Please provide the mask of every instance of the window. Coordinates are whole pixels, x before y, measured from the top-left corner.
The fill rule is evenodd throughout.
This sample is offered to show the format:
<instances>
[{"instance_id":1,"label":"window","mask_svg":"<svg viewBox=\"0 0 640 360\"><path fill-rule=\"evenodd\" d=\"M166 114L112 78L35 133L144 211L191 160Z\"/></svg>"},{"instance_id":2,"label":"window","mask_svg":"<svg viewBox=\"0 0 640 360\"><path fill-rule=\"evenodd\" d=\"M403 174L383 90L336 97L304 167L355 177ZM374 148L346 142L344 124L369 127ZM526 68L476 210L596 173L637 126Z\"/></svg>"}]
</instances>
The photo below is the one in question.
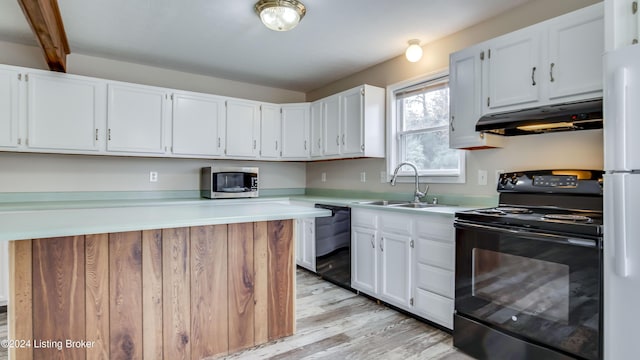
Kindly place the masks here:
<instances>
[{"instance_id":1,"label":"window","mask_svg":"<svg viewBox=\"0 0 640 360\"><path fill-rule=\"evenodd\" d=\"M464 182L464 151L449 148L449 94L448 75L440 74L408 83L397 84L388 88L390 111L388 172L392 173L397 165L403 162L410 162L415 164L423 181L436 182L450 182L457 183ZM399 173L402 176L414 175L412 169L404 166Z\"/></svg>"}]
</instances>

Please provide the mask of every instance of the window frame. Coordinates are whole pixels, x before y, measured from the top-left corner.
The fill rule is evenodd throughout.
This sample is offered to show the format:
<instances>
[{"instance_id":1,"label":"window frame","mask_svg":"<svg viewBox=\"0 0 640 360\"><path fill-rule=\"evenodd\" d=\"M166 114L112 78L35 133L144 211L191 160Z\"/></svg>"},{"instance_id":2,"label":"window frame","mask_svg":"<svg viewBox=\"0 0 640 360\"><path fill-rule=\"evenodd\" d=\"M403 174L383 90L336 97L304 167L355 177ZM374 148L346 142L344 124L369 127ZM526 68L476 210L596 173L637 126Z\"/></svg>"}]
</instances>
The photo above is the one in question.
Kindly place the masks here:
<instances>
[{"instance_id":1,"label":"window frame","mask_svg":"<svg viewBox=\"0 0 640 360\"><path fill-rule=\"evenodd\" d=\"M387 86L386 90L387 98L387 157L386 161L387 165L387 180L390 180L396 167L401 161L403 154L403 145L399 138L400 133L404 134L419 133L425 133L424 129L418 130L400 131L397 105L396 104L396 93L401 90L410 88L425 83L434 82L431 84L425 84L425 86L435 85L440 81L449 83L449 69L434 72L416 77ZM454 184L466 183L466 151L462 150L458 150L459 174L453 174L449 171L440 171L436 170L428 171L419 171L419 177L421 182L435 183L456 183ZM398 182L414 182L415 176L413 170L408 167L404 167L398 173ZM449 121L447 124L439 127L430 128L429 131L438 131L438 129L448 129Z\"/></svg>"}]
</instances>

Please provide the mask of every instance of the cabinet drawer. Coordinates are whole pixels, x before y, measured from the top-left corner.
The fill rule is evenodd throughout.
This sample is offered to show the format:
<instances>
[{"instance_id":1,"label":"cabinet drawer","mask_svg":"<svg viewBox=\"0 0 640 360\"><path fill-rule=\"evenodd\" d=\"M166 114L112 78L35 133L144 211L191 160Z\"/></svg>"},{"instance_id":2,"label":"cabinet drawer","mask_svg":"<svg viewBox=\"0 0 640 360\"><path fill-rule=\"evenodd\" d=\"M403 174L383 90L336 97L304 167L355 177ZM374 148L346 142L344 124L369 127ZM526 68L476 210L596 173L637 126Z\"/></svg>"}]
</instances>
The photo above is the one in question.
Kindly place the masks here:
<instances>
[{"instance_id":1,"label":"cabinet drawer","mask_svg":"<svg viewBox=\"0 0 640 360\"><path fill-rule=\"evenodd\" d=\"M381 230L385 232L398 234L403 235L412 236L412 223L413 225L412 217L404 215L401 215L389 212L384 212L380 217L378 221Z\"/></svg>"},{"instance_id":2,"label":"cabinet drawer","mask_svg":"<svg viewBox=\"0 0 640 360\"><path fill-rule=\"evenodd\" d=\"M417 288L433 292L448 298L454 298L454 276L452 271L450 271L419 263L416 266L416 284Z\"/></svg>"},{"instance_id":3,"label":"cabinet drawer","mask_svg":"<svg viewBox=\"0 0 640 360\"><path fill-rule=\"evenodd\" d=\"M415 300L415 312L426 319L439 324L449 329L453 329L453 316L454 304L453 300L441 296L421 289L416 289Z\"/></svg>"},{"instance_id":4,"label":"cabinet drawer","mask_svg":"<svg viewBox=\"0 0 640 360\"><path fill-rule=\"evenodd\" d=\"M453 243L445 243L419 237L416 242L416 254L417 262L434 266L453 271L455 262L455 251Z\"/></svg>"},{"instance_id":5,"label":"cabinet drawer","mask_svg":"<svg viewBox=\"0 0 640 360\"><path fill-rule=\"evenodd\" d=\"M439 216L430 216L428 217L419 218L416 225L418 237L452 243L454 242L455 235L454 226L454 218L447 218Z\"/></svg>"},{"instance_id":6,"label":"cabinet drawer","mask_svg":"<svg viewBox=\"0 0 640 360\"><path fill-rule=\"evenodd\" d=\"M352 208L351 215L351 222L352 226L356 226L363 227L371 229L375 229L377 225L377 216L376 212L371 211L362 209Z\"/></svg>"}]
</instances>

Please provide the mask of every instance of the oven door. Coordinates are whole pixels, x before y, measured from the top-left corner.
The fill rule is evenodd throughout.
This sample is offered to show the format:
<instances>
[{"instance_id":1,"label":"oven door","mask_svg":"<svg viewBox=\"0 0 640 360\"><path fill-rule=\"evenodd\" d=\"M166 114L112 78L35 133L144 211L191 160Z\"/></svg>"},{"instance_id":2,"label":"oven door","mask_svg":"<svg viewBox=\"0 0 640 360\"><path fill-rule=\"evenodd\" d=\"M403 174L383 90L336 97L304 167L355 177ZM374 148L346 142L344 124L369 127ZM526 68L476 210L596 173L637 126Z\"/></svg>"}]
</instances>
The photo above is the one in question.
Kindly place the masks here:
<instances>
[{"instance_id":1,"label":"oven door","mask_svg":"<svg viewBox=\"0 0 640 360\"><path fill-rule=\"evenodd\" d=\"M556 349L566 353L588 359L600 358L601 320L601 239L585 239L470 223L456 220L456 243L455 304L456 314L526 342Z\"/></svg>"}]
</instances>

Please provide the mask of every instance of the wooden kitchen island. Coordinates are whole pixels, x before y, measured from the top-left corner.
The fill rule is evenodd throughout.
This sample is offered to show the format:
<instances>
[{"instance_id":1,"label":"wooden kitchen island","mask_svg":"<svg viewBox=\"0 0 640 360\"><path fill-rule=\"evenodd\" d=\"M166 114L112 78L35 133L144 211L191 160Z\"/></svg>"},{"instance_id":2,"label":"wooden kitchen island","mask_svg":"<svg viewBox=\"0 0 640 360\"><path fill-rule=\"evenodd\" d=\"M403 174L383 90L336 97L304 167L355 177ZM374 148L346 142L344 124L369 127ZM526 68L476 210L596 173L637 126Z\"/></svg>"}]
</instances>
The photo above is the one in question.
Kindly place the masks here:
<instances>
[{"instance_id":1,"label":"wooden kitchen island","mask_svg":"<svg viewBox=\"0 0 640 360\"><path fill-rule=\"evenodd\" d=\"M122 209L122 218L139 214L140 230L101 232L10 241L9 338L20 346L9 349L11 359L202 359L210 356L229 353L293 334L295 330L295 268L292 218L324 216L313 209L280 204L259 204L257 208L239 210L252 222L236 222L243 218L232 214L236 206L224 205L225 209L200 208L196 212L209 214L199 219L187 221L188 213L166 223L172 226L149 228L168 214L159 215L152 222L149 208L134 207ZM183 219L193 225L173 227ZM0 226L11 219L0 214ZM68 216L88 209L76 209L64 215Z\"/></svg>"}]
</instances>

